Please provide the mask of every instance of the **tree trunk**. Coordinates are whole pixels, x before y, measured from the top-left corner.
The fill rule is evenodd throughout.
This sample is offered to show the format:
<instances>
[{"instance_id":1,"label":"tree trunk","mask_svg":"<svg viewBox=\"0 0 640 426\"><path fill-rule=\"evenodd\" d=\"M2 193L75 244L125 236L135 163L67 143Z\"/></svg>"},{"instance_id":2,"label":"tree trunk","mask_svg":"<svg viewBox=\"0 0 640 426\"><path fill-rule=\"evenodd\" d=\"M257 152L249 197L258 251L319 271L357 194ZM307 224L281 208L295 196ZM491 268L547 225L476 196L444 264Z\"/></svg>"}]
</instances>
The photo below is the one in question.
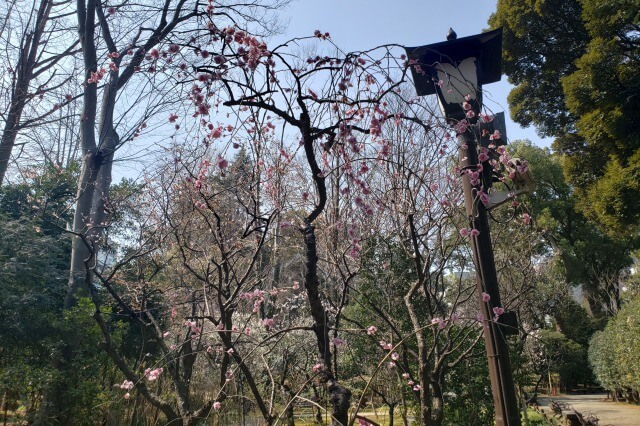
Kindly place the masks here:
<instances>
[{"instance_id":1,"label":"tree trunk","mask_svg":"<svg viewBox=\"0 0 640 426\"><path fill-rule=\"evenodd\" d=\"M290 386L286 382L282 384L282 392L285 398L284 399L286 402L285 415L287 426L295 426L294 411L295 404L294 403L295 393L292 391Z\"/></svg>"},{"instance_id":2,"label":"tree trunk","mask_svg":"<svg viewBox=\"0 0 640 426\"><path fill-rule=\"evenodd\" d=\"M314 422L318 424L323 424L322 409L321 411L320 405L321 401L320 394L318 390L318 388L315 383L312 383L311 386L313 391L314 397L314 402L318 405L314 405L315 416L314 417ZM307 375L307 380L309 380L309 378Z\"/></svg>"},{"instance_id":3,"label":"tree trunk","mask_svg":"<svg viewBox=\"0 0 640 426\"><path fill-rule=\"evenodd\" d=\"M429 425L438 426L442 424L444 417L444 406L442 390L442 386L438 383L431 383L431 413Z\"/></svg>"},{"instance_id":4,"label":"tree trunk","mask_svg":"<svg viewBox=\"0 0 640 426\"><path fill-rule=\"evenodd\" d=\"M393 425L394 423L394 416L395 408L397 403L393 402L388 405L389 407L389 425Z\"/></svg>"},{"instance_id":5,"label":"tree trunk","mask_svg":"<svg viewBox=\"0 0 640 426\"><path fill-rule=\"evenodd\" d=\"M421 387L419 392L420 412L420 419L423 425L427 426L431 424L431 395L429 383L431 382L431 374L427 356L428 350L419 317L414 307L413 299L420 286L420 280L417 280L411 287L409 291L404 297L405 306L409 315L416 338L418 354L418 375ZM417 270L422 270L422 266L418 265ZM416 256L416 262L419 262L419 256Z\"/></svg>"},{"instance_id":6,"label":"tree trunk","mask_svg":"<svg viewBox=\"0 0 640 426\"><path fill-rule=\"evenodd\" d=\"M319 357L324 365L322 375L326 383L329 399L332 406L332 426L346 426L348 422L348 411L350 404L351 392L337 381L333 376L328 328L326 322L329 314L325 310L320 298L319 287L320 283L317 273L317 265L318 261L316 236L314 226L308 223L304 230L306 254L305 286L314 324L313 329L316 336Z\"/></svg>"},{"instance_id":7,"label":"tree trunk","mask_svg":"<svg viewBox=\"0 0 640 426\"><path fill-rule=\"evenodd\" d=\"M351 391L333 379L328 384L329 400L332 406L332 426L347 426L349 418L348 412L350 405Z\"/></svg>"},{"instance_id":8,"label":"tree trunk","mask_svg":"<svg viewBox=\"0 0 640 426\"><path fill-rule=\"evenodd\" d=\"M71 308L78 297L87 297L91 277L84 277L97 266L98 252L107 219L106 208L109 199L110 187L112 180L112 166L115 150L120 142L119 137L113 126L113 117L119 80L117 72L110 72L109 83L105 86L102 98L101 116L98 125L98 145L93 126L84 122L94 123L97 109L97 94L96 83L90 84L85 88L85 103L83 112L84 120L81 127L81 143L83 151L83 166L76 197L76 208L72 228L74 233L68 291L65 301L65 309ZM85 52L86 75L90 74L91 67L87 66L93 61L92 55ZM95 54L95 45L92 49L87 49Z\"/></svg>"},{"instance_id":9,"label":"tree trunk","mask_svg":"<svg viewBox=\"0 0 640 426\"><path fill-rule=\"evenodd\" d=\"M18 97L24 89L24 95L22 99L18 99L14 102L12 102L7 118L0 142L0 185L3 183L15 141L17 137L20 121L25 102L26 94L26 88L18 89Z\"/></svg>"},{"instance_id":10,"label":"tree trunk","mask_svg":"<svg viewBox=\"0 0 640 426\"><path fill-rule=\"evenodd\" d=\"M7 393L6 389L3 394L2 401L0 408L3 412L3 424L6 426L7 422L8 412Z\"/></svg>"},{"instance_id":11,"label":"tree trunk","mask_svg":"<svg viewBox=\"0 0 640 426\"><path fill-rule=\"evenodd\" d=\"M74 233L72 244L69 284L65 300L64 307L67 310L74 306L78 297L88 297L89 293L88 288L86 264L91 268L95 254L95 246L91 240L96 231L92 229L91 212L95 190L95 184L102 160L98 151L94 150L84 155L83 166L79 182L76 199L76 206L72 228Z\"/></svg>"}]
</instances>

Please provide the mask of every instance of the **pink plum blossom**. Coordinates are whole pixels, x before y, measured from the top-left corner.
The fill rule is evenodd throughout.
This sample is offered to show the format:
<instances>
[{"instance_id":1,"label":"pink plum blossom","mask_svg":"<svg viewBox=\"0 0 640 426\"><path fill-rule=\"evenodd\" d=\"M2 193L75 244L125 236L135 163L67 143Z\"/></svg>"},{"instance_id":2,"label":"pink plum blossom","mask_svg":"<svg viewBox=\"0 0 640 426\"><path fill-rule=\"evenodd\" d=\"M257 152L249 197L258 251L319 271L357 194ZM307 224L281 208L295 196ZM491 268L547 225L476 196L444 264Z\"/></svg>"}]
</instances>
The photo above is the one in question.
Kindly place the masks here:
<instances>
[{"instance_id":1,"label":"pink plum blossom","mask_svg":"<svg viewBox=\"0 0 640 426\"><path fill-rule=\"evenodd\" d=\"M387 350L391 350L393 347L394 346L390 343L386 343L385 341L380 341L379 343L382 348L382 349Z\"/></svg>"},{"instance_id":2,"label":"pink plum blossom","mask_svg":"<svg viewBox=\"0 0 640 426\"><path fill-rule=\"evenodd\" d=\"M480 116L483 122L485 123L493 121L494 117L493 115L489 115L485 113L481 113Z\"/></svg>"},{"instance_id":3,"label":"pink plum blossom","mask_svg":"<svg viewBox=\"0 0 640 426\"><path fill-rule=\"evenodd\" d=\"M478 194L478 196L480 200L484 205L488 205L490 200L488 194L483 191L479 191Z\"/></svg>"},{"instance_id":4,"label":"pink plum blossom","mask_svg":"<svg viewBox=\"0 0 640 426\"><path fill-rule=\"evenodd\" d=\"M163 370L162 366L158 368L154 369L147 368L145 371L145 375L149 381L153 381L157 380L160 375L163 371Z\"/></svg>"},{"instance_id":5,"label":"pink plum blossom","mask_svg":"<svg viewBox=\"0 0 640 426\"><path fill-rule=\"evenodd\" d=\"M464 119L455 124L454 128L457 134L461 134L465 133L468 129L470 125L468 121Z\"/></svg>"}]
</instances>

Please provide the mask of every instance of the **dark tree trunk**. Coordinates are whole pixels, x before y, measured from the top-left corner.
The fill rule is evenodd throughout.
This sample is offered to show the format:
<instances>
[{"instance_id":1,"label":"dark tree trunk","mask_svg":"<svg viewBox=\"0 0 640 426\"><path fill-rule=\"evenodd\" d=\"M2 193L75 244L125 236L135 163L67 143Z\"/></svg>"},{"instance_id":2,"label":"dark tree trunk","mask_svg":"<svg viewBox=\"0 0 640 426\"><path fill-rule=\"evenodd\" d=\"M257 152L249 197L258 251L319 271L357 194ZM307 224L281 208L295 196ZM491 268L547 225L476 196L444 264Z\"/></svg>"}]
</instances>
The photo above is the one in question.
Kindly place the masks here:
<instances>
[{"instance_id":1,"label":"dark tree trunk","mask_svg":"<svg viewBox=\"0 0 640 426\"><path fill-rule=\"evenodd\" d=\"M314 397L314 402L318 405L314 405L314 410L315 414L314 418L314 422L318 424L323 424L322 410L321 410L320 406L321 401L320 394L318 390L318 388L314 382L311 386L313 391ZM308 376L307 379L308 381Z\"/></svg>"},{"instance_id":2,"label":"dark tree trunk","mask_svg":"<svg viewBox=\"0 0 640 426\"><path fill-rule=\"evenodd\" d=\"M295 393L292 391L290 386L286 382L282 384L282 392L285 398L287 404L284 412L287 424L287 426L295 426L294 411L295 404L294 403Z\"/></svg>"},{"instance_id":3,"label":"dark tree trunk","mask_svg":"<svg viewBox=\"0 0 640 426\"><path fill-rule=\"evenodd\" d=\"M8 114L7 119L0 142L0 185L4 180L5 175L8 168L8 165L18 132L20 120L24 106L24 99L18 99L16 102L12 103ZM26 92L24 96L26 97Z\"/></svg>"},{"instance_id":4,"label":"dark tree trunk","mask_svg":"<svg viewBox=\"0 0 640 426\"><path fill-rule=\"evenodd\" d=\"M332 370L331 353L330 349L328 328L326 322L329 314L325 310L320 297L319 288L320 284L317 269L318 258L317 253L317 245L314 226L309 223L304 230L306 254L305 286L314 324L313 329L316 336L318 348L318 354L324 366L322 374L326 383L332 410L332 426L346 426L348 422L348 411L350 404L351 392L335 380Z\"/></svg>"},{"instance_id":5,"label":"dark tree trunk","mask_svg":"<svg viewBox=\"0 0 640 426\"><path fill-rule=\"evenodd\" d=\"M431 388L431 413L429 425L438 426L442 424L444 417L444 404L442 390L440 383L432 383Z\"/></svg>"},{"instance_id":6,"label":"dark tree trunk","mask_svg":"<svg viewBox=\"0 0 640 426\"><path fill-rule=\"evenodd\" d=\"M388 404L389 408L389 425L393 425L394 423L394 416L395 408L397 404L398 403L395 402Z\"/></svg>"},{"instance_id":7,"label":"dark tree trunk","mask_svg":"<svg viewBox=\"0 0 640 426\"><path fill-rule=\"evenodd\" d=\"M329 400L332 406L332 426L347 426L349 418L348 412L350 405L351 391L336 381L330 381L328 384Z\"/></svg>"}]
</instances>

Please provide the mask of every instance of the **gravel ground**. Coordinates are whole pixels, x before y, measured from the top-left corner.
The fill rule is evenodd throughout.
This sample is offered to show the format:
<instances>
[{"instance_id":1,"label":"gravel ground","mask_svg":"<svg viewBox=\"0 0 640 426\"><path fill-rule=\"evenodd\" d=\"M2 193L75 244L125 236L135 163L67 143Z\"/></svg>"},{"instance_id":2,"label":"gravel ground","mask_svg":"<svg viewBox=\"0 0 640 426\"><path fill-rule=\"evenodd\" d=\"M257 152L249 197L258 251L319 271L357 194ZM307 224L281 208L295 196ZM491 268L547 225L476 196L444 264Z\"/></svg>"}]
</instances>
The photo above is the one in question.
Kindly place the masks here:
<instances>
[{"instance_id":1,"label":"gravel ground","mask_svg":"<svg viewBox=\"0 0 640 426\"><path fill-rule=\"evenodd\" d=\"M557 402L564 402L572 405L574 409L583 414L587 412L594 413L600 419L599 426L640 426L640 406L626 403L618 403L606 399L606 393L583 395L579 394L573 395L563 395L552 397L538 397L538 404L545 409L545 412L551 412L549 405L551 399Z\"/></svg>"}]
</instances>

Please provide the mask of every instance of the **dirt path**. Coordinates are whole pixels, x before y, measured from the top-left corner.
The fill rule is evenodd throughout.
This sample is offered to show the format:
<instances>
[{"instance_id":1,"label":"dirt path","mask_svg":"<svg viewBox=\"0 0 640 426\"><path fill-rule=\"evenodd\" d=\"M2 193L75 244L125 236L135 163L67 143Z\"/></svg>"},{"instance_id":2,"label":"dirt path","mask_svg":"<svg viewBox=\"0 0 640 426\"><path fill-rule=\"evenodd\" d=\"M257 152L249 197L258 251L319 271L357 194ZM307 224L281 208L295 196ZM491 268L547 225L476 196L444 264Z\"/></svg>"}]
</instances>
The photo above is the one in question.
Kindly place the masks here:
<instances>
[{"instance_id":1,"label":"dirt path","mask_svg":"<svg viewBox=\"0 0 640 426\"><path fill-rule=\"evenodd\" d=\"M549 404L551 399L557 402L564 402L572 405L578 412L583 413L590 412L596 414L599 419L599 426L640 426L640 406L623 403L612 402L606 399L607 395L603 393L598 394L578 395L564 395L552 397L542 397L538 398L539 405L547 411L551 411Z\"/></svg>"}]
</instances>

